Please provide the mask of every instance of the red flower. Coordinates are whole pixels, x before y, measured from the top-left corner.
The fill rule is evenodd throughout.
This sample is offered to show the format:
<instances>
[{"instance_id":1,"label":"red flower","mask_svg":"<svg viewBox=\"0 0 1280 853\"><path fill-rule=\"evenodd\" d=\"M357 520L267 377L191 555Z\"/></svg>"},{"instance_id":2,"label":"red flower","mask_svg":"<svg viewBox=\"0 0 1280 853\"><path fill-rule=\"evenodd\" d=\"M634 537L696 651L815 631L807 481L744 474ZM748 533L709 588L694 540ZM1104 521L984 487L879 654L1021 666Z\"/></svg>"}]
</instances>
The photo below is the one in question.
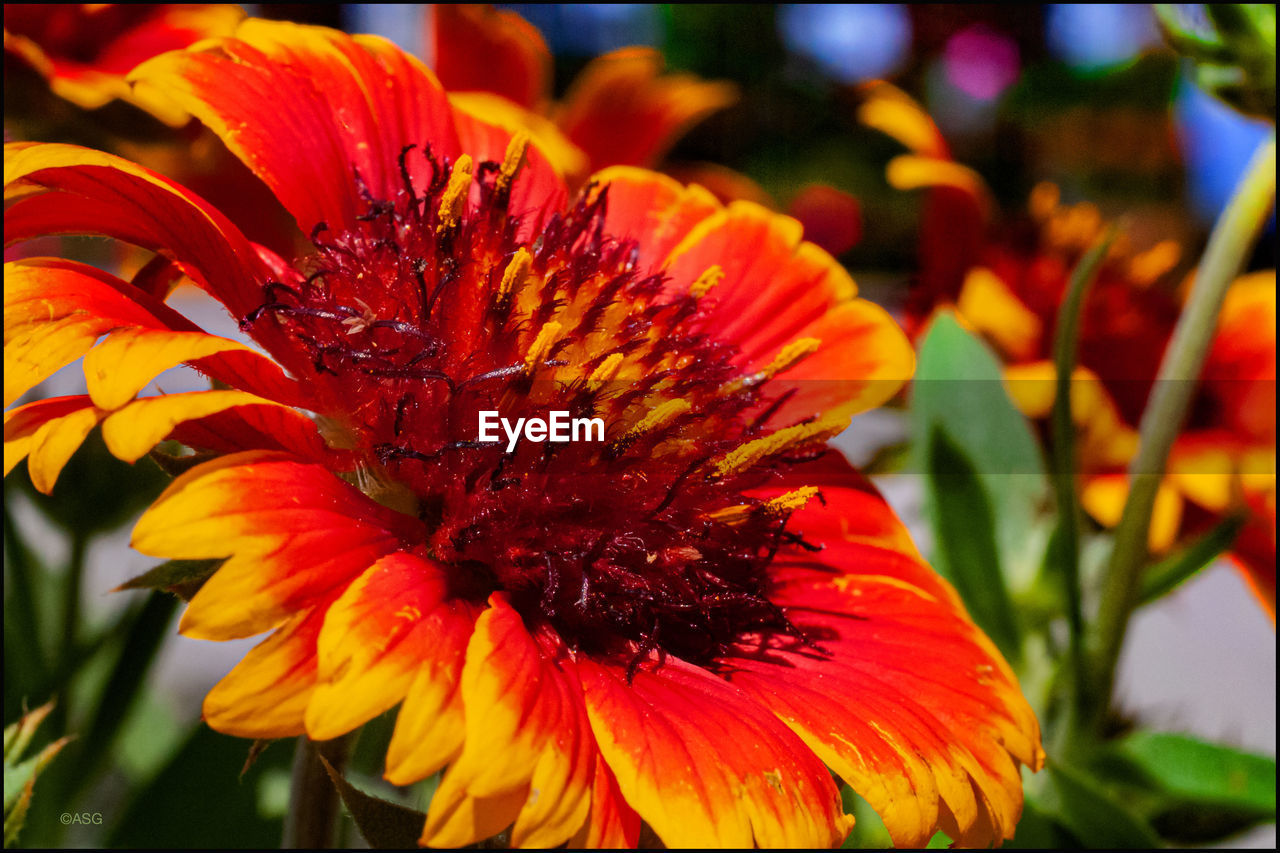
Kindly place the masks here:
<instances>
[{"instance_id":1,"label":"red flower","mask_svg":"<svg viewBox=\"0 0 1280 853\"><path fill-rule=\"evenodd\" d=\"M421 837L432 846L466 845L510 827L513 845L635 845L642 818L668 846L833 846L849 829L829 766L878 809L896 843L920 847L940 828L964 845L1011 838L1022 805L1018 764L1040 765L1038 726L1001 656L968 618L954 591L926 566L884 500L824 442L857 412L885 401L911 373L907 339L791 221L746 202L723 207L706 192L633 167L603 171L572 201L544 156L524 138L452 107L429 70L381 39L250 19L232 39L156 59L135 71L137 85L172 97L217 133L268 184L314 242L313 252L290 263L252 244L212 207L167 179L115 157L65 145L6 146L6 244L50 233L97 233L153 250L160 260L130 283L67 260L28 260L5 266L6 403L84 352L88 395L25 405L6 414L6 472L25 454L34 482L45 490L96 421L115 455L136 460L165 436L218 456L179 477L138 522L132 543L148 555L226 560L193 598L180 626L186 635L215 641L271 632L206 698L209 725L244 737L335 737L400 704L386 777L407 784L446 767ZM487 444L477 440L478 413L488 409L512 420L560 409L606 421L605 442ZM169 282L181 272L219 299L266 353L204 333L163 303ZM176 362L190 363L233 389L134 399L152 376Z\"/></svg>"},{"instance_id":2,"label":"red flower","mask_svg":"<svg viewBox=\"0 0 1280 853\"><path fill-rule=\"evenodd\" d=\"M237 5L221 4L6 4L4 8L4 51L19 57L47 79L54 93L86 109L98 108L118 98L135 103L168 124L186 123L188 115L167 99L134 95L124 76L141 62L169 50L180 49L202 39L230 34L244 14Z\"/></svg>"},{"instance_id":3,"label":"red flower","mask_svg":"<svg viewBox=\"0 0 1280 853\"><path fill-rule=\"evenodd\" d=\"M861 112L863 121L893 136L913 150L889 163L889 180L900 189L929 188L925 205L919 284L908 297L908 330L917 335L937 309L950 307L1002 355L1013 400L1031 417L1048 418L1054 395L1052 344L1057 313L1071 273L1085 253L1103 237L1099 211L1089 203L1061 206L1057 187L1043 183L1032 192L1028 215L997 229L992 222L989 195L979 175L952 160L939 130L914 101L889 84L870 85ZM1250 519L1233 555L1274 620L1275 608L1275 272L1242 276L1230 290L1189 423L1174 448L1152 521L1151 547L1160 552L1179 539L1199 533L1228 513L1245 511ZM1125 469L1136 450L1138 424L1181 309L1181 289L1170 275L1182 252L1171 240L1135 253L1122 234L1101 266L1084 308L1080 330L1078 380L1072 399L1073 416L1081 430L1082 501L1088 513L1106 526L1118 523L1128 489Z\"/></svg>"}]
</instances>

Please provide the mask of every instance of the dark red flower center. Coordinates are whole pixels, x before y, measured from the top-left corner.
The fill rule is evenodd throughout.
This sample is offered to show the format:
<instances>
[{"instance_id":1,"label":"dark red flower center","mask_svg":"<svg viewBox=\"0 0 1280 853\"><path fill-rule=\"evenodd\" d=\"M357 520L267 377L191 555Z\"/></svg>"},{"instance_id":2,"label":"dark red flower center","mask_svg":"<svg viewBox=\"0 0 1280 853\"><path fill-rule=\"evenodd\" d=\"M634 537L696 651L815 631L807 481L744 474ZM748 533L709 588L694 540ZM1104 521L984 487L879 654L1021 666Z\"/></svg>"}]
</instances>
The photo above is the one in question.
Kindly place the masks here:
<instances>
[{"instance_id":1,"label":"dark red flower center","mask_svg":"<svg viewBox=\"0 0 1280 853\"><path fill-rule=\"evenodd\" d=\"M820 453L828 424L777 424L766 372L747 377L732 363L737 349L707 333L700 298L718 271L712 268L692 293L664 293L665 277L640 271L636 243L604 233L609 189L589 186L568 210L551 214L512 210L511 187L523 151L508 151L507 163L437 162L429 150L413 149L401 158L425 157L430 167L425 186L413 186L406 161L404 186L395 199L369 198L360 226L339 234L316 229L316 252L298 264L299 280L266 285L263 305L242 321L246 329L275 322L309 364L334 428L366 461L353 478L370 495L422 518L431 532L421 549L451 570L456 594L479 600L495 589L504 589L529 622L548 621L572 645L642 657L655 648L705 663L747 634L799 633L768 598L768 565L779 546L799 538L786 530L787 515L814 491L768 502L743 496L791 461ZM481 411L494 411L511 423L556 412L604 422L604 441L516 441L480 442L478 426Z\"/></svg>"}]
</instances>

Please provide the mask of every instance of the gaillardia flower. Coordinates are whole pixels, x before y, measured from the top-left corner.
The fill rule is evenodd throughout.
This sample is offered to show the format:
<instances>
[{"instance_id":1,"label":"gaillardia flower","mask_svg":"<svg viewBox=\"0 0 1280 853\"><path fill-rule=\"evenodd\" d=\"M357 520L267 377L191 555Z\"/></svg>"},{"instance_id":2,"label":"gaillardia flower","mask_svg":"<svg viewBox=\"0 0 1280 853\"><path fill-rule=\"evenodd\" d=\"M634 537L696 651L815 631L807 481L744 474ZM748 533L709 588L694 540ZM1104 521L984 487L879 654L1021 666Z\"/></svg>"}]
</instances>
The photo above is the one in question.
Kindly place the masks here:
<instances>
[{"instance_id":1,"label":"gaillardia flower","mask_svg":"<svg viewBox=\"0 0 1280 853\"><path fill-rule=\"evenodd\" d=\"M1022 804L1019 764L1041 765L1038 727L1005 661L970 620L954 591L924 563L886 503L824 440L898 389L913 367L907 338L792 221L747 202L723 206L702 189L634 168L606 169L572 200L536 145L452 107L431 71L383 40L249 19L232 37L154 59L134 72L135 85L165 92L216 132L273 190L313 241L313 251L289 262L253 244L212 207L173 182L114 156L66 145L6 145L6 244L48 234L99 234L152 250L157 258L129 282L67 259L26 259L5 266L5 404L83 354L88 394L29 403L5 415L6 472L25 456L34 483L44 490L96 422L115 455L134 461L167 436L211 457L179 476L137 523L132 544L151 556L226 560L189 602L182 633L212 641L268 634L206 697L203 716L213 728L244 737L334 739L399 704L385 775L401 785L444 770L420 839L433 847L469 844L509 828L512 845L635 846L642 819L668 846L837 846L850 828L830 767L880 812L896 844L920 847L939 829L960 843L983 845L1012 837ZM491 410L511 422L559 411L605 422L603 441L481 441L477 417ZM164 302L179 275L217 297L261 349L204 333ZM152 376L182 362L219 381L216 390L136 398Z\"/></svg>"},{"instance_id":2,"label":"gaillardia flower","mask_svg":"<svg viewBox=\"0 0 1280 853\"><path fill-rule=\"evenodd\" d=\"M204 38L229 35L245 14L238 6L230 4L6 4L4 8L4 52L20 58L47 80L53 93L85 109L95 109L119 98L134 103L169 124L183 124L189 119L186 113L164 97L135 93L124 78L140 62L167 51L183 48Z\"/></svg>"},{"instance_id":3,"label":"gaillardia flower","mask_svg":"<svg viewBox=\"0 0 1280 853\"><path fill-rule=\"evenodd\" d=\"M1074 268L1105 231L1099 210L1089 203L1062 205L1055 185L1039 184L1031 194L1028 214L997 225L986 186L975 172L953 161L938 128L911 98L887 83L868 85L861 120L893 136L912 150L889 162L889 182L901 189L928 188L921 239L921 269L906 306L908 331L917 335L938 308L949 308L992 345L1005 363L1005 377L1015 403L1031 418L1048 419L1055 392L1052 346L1057 313ZM1232 513L1245 513L1249 519L1231 554L1273 619L1275 612L1275 387L1276 373L1275 272L1267 270L1242 276L1230 287L1185 431L1176 441L1156 503L1150 534L1151 549L1158 552ZM1132 251L1122 233L1101 265L1083 308L1072 410L1079 431L1082 505L1100 524L1117 524L1129 489L1125 469L1137 448L1137 427L1182 306L1181 284L1171 275L1182 253L1176 243L1167 240L1141 252Z\"/></svg>"}]
</instances>

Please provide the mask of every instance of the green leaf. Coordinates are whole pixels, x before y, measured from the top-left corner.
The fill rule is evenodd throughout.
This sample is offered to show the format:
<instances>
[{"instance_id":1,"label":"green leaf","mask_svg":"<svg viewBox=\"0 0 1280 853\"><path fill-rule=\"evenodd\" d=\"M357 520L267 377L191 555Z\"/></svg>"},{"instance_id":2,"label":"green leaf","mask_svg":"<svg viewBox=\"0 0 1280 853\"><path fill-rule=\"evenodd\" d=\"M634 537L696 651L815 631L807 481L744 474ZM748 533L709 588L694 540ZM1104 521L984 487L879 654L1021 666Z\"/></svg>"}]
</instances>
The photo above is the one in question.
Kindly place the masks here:
<instances>
[{"instance_id":1,"label":"green leaf","mask_svg":"<svg viewBox=\"0 0 1280 853\"><path fill-rule=\"evenodd\" d=\"M927 484L933 503L937 552L975 621L992 639L1009 660L1020 658L1021 639L1019 629L1000 568L1001 563L994 532L995 523L987 497L977 473L961 451L951 442L942 426L936 425L929 438Z\"/></svg>"},{"instance_id":2,"label":"green leaf","mask_svg":"<svg viewBox=\"0 0 1280 853\"><path fill-rule=\"evenodd\" d=\"M1161 846L1160 839L1149 825L1116 800L1096 781L1081 771L1053 761L1046 768L1052 784L1052 791L1045 799L1046 810L1087 848L1138 848L1149 849Z\"/></svg>"},{"instance_id":3,"label":"green leaf","mask_svg":"<svg viewBox=\"0 0 1280 853\"><path fill-rule=\"evenodd\" d=\"M4 818L3 844L6 848L14 844L24 824L32 799L37 777L71 738L65 737L47 745L36 755L23 761L22 756L40 724L53 709L53 702L26 713L16 722L5 728L3 764Z\"/></svg>"},{"instance_id":4,"label":"green leaf","mask_svg":"<svg viewBox=\"0 0 1280 853\"><path fill-rule=\"evenodd\" d=\"M1002 563L1001 569L1011 590L1028 587L1039 564L1041 544L1029 535L1038 507L1045 502L1048 492L1044 465L1039 445L1026 418L1014 407L1004 386L1000 363L988 347L961 327L954 316L943 312L934 319L921 345L911 399L911 428L915 450L914 471L928 471L929 440L937 427L943 428L949 440L976 470L995 524L995 537ZM936 568L953 579L950 567L941 563Z\"/></svg>"},{"instance_id":5,"label":"green leaf","mask_svg":"<svg viewBox=\"0 0 1280 853\"><path fill-rule=\"evenodd\" d=\"M324 757L320 756L321 761L365 840L373 849L415 849L423 831L427 815L416 810L369 795L348 782Z\"/></svg>"},{"instance_id":6,"label":"green leaf","mask_svg":"<svg viewBox=\"0 0 1280 853\"><path fill-rule=\"evenodd\" d=\"M209 559L207 560L171 560L161 564L140 575L129 580L117 587L115 591L138 589L162 590L173 594L187 602L191 599L208 578L212 576L225 560Z\"/></svg>"},{"instance_id":7,"label":"green leaf","mask_svg":"<svg viewBox=\"0 0 1280 853\"><path fill-rule=\"evenodd\" d=\"M1247 520L1244 516L1230 516L1187 547L1166 557L1146 568L1141 579L1140 604L1147 604L1159 599L1210 564L1231 547Z\"/></svg>"},{"instance_id":8,"label":"green leaf","mask_svg":"<svg viewBox=\"0 0 1280 853\"><path fill-rule=\"evenodd\" d=\"M1114 744L1108 752L1127 766L1114 773L1126 772L1128 785L1142 788L1147 793L1145 810L1151 823L1163 837L1184 843L1202 843L1220 839L1257 823L1274 821L1276 812L1276 759L1252 754L1225 746L1204 742L1186 735L1140 731Z\"/></svg>"}]
</instances>

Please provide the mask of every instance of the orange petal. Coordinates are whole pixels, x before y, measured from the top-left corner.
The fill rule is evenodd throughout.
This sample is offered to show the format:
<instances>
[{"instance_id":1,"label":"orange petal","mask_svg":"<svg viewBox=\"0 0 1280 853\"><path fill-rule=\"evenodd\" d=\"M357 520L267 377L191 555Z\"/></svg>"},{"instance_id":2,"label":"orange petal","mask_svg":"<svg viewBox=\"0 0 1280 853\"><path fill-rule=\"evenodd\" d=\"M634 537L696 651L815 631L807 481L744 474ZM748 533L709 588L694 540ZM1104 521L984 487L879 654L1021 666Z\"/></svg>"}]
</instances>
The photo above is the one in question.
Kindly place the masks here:
<instances>
[{"instance_id":1,"label":"orange petal","mask_svg":"<svg viewBox=\"0 0 1280 853\"><path fill-rule=\"evenodd\" d=\"M794 339L816 339L822 343L814 353L781 374L772 386L775 394L796 390L776 415L781 423L825 413L839 412L849 415L875 408L892 398L913 375L915 368L915 354L907 337L889 313L874 303L860 298L838 305L794 334Z\"/></svg>"},{"instance_id":2,"label":"orange petal","mask_svg":"<svg viewBox=\"0 0 1280 853\"><path fill-rule=\"evenodd\" d=\"M293 615L268 637L246 654L239 664L208 693L203 704L203 717L209 726L220 732L246 738L269 739L295 736L304 733L304 713L316 687L317 641L328 605L327 601Z\"/></svg>"},{"instance_id":3,"label":"orange petal","mask_svg":"<svg viewBox=\"0 0 1280 853\"><path fill-rule=\"evenodd\" d=\"M111 413L103 422L103 438L112 454L127 462L137 461L171 433L178 424L241 406L280 406L274 402L242 391L219 390L190 392L152 397L137 400Z\"/></svg>"},{"instance_id":4,"label":"orange petal","mask_svg":"<svg viewBox=\"0 0 1280 853\"><path fill-rule=\"evenodd\" d=\"M706 189L696 185L685 186L667 176L643 169L626 166L615 166L602 170L593 176L593 180L602 187L607 187L608 198L604 231L620 239L636 240L639 250L638 262L640 269L650 273L658 271L666 262L670 253L688 234L694 226L723 207Z\"/></svg>"},{"instance_id":5,"label":"orange petal","mask_svg":"<svg viewBox=\"0 0 1280 853\"><path fill-rule=\"evenodd\" d=\"M534 640L503 594L495 594L475 625L462 674L462 694L466 715L466 740L458 760L449 767L432 802L421 842L431 846L462 846L486 836L478 834L513 822L513 845L553 846L568 840L585 821L590 805L595 752L582 704L580 684L568 656Z\"/></svg>"},{"instance_id":6,"label":"orange petal","mask_svg":"<svg viewBox=\"0 0 1280 853\"><path fill-rule=\"evenodd\" d=\"M458 603L459 618L444 619L439 624L441 632L432 653L422 660L399 713L386 758L386 778L394 784L407 785L431 775L458 756L465 740L466 726L460 686L467 645L474 627L476 610Z\"/></svg>"},{"instance_id":7,"label":"orange petal","mask_svg":"<svg viewBox=\"0 0 1280 853\"><path fill-rule=\"evenodd\" d=\"M843 268L818 247L803 242L800 223L749 202L737 202L701 220L670 253L667 264L672 288L688 289L710 266L719 265L724 279L705 297L712 302L708 310L707 330L723 340L737 344L747 362L767 361L803 327L822 317L828 309L855 296L856 286Z\"/></svg>"},{"instance_id":8,"label":"orange petal","mask_svg":"<svg viewBox=\"0 0 1280 853\"><path fill-rule=\"evenodd\" d=\"M736 102L739 94L733 84L701 80L693 75L680 73L662 74L663 60L660 52L648 47L627 47L593 59L574 80L557 114L557 122L568 137L588 155L593 171L611 165L654 165L680 136L705 117Z\"/></svg>"},{"instance_id":9,"label":"orange petal","mask_svg":"<svg viewBox=\"0 0 1280 853\"><path fill-rule=\"evenodd\" d=\"M641 821L640 817L626 801L618 787L616 779L601 755L597 752L591 806L588 820L567 845L571 849L634 849L638 844Z\"/></svg>"},{"instance_id":10,"label":"orange petal","mask_svg":"<svg viewBox=\"0 0 1280 853\"><path fill-rule=\"evenodd\" d=\"M34 386L86 353L101 335L114 328L125 326L163 327L163 323L127 295L128 284L86 265L42 259L27 259L4 264L4 405L8 406Z\"/></svg>"},{"instance_id":11,"label":"orange petal","mask_svg":"<svg viewBox=\"0 0 1280 853\"><path fill-rule=\"evenodd\" d=\"M447 578L439 566L402 551L381 558L355 580L329 609L319 636L319 677L321 682L306 708L306 729L311 738L324 741L346 733L402 701L421 668L449 668L448 661L441 661L442 642L469 631L473 620L467 617L468 608L447 603ZM462 665L462 647L455 647L457 669Z\"/></svg>"},{"instance_id":12,"label":"orange petal","mask_svg":"<svg viewBox=\"0 0 1280 853\"><path fill-rule=\"evenodd\" d=\"M776 483L750 494L765 501L804 486L818 487L820 496L790 514L788 526L807 541L824 547L823 553L809 561L799 554L782 555L784 564L794 569L806 566L827 575L834 570L841 574L852 572L891 578L921 589L938 600L961 609L961 601L953 589L923 559L902 522L873 484L847 461L839 451L830 449L817 460L790 466Z\"/></svg>"},{"instance_id":13,"label":"orange petal","mask_svg":"<svg viewBox=\"0 0 1280 853\"><path fill-rule=\"evenodd\" d=\"M364 205L357 191L356 173L377 198L393 199L401 187L398 159L405 146L430 144L436 158L454 158L459 150L445 93L429 69L382 39L369 36L356 38L325 28L249 18L227 39L155 58L136 69L129 77L140 90L154 89L177 101L205 124L269 186L307 234L321 221L337 232L353 226ZM425 180L429 167L420 155L406 159L415 181Z\"/></svg>"},{"instance_id":14,"label":"orange petal","mask_svg":"<svg viewBox=\"0 0 1280 853\"><path fill-rule=\"evenodd\" d=\"M491 92L527 109L539 109L550 95L552 56L538 29L513 11L497 10L486 4L440 4L432 7L431 32L434 49L434 67L445 87L452 92Z\"/></svg>"},{"instance_id":15,"label":"orange petal","mask_svg":"<svg viewBox=\"0 0 1280 853\"><path fill-rule=\"evenodd\" d=\"M107 413L94 407L86 395L40 400L6 412L4 418L4 473L5 477L23 458L29 457L28 468L33 485L42 493L50 494L60 472L93 428Z\"/></svg>"},{"instance_id":16,"label":"orange petal","mask_svg":"<svg viewBox=\"0 0 1280 853\"><path fill-rule=\"evenodd\" d=\"M517 105L503 97L487 92L452 92L448 98L456 111L481 121L501 127L510 135L522 130L529 135L533 144L546 157L563 181L575 187L581 183L588 173L589 165L586 155L563 134L556 125L544 116ZM463 137L462 148L477 160L492 159L501 162L505 144L485 146L491 151L486 157L478 157L466 139L466 132L462 126L463 119L454 116L459 123L459 134Z\"/></svg>"},{"instance_id":17,"label":"orange petal","mask_svg":"<svg viewBox=\"0 0 1280 853\"><path fill-rule=\"evenodd\" d=\"M180 631L195 638L221 640L253 635L274 626L299 608L309 606L332 590L346 585L381 557L400 549L402 537L422 536L417 520L376 504L321 465L301 462L281 453L253 452L228 456L202 464L176 479L138 521L133 533L133 546L142 553L180 559L231 558L196 594L183 617Z\"/></svg>"},{"instance_id":18,"label":"orange petal","mask_svg":"<svg viewBox=\"0 0 1280 853\"><path fill-rule=\"evenodd\" d=\"M743 656L726 658L731 682L771 710L879 812L896 846L921 847L941 828L960 845L985 845L1012 837L1022 806L1021 780L1015 760L1037 769L1042 759L1036 722L1009 670L992 645L950 600L941 600L898 578L878 574L875 560L860 567L849 549L832 558L831 569L844 572L833 581L806 570L793 573L780 565L775 573L776 591L772 598L801 630L813 637L821 650L774 643L764 650L745 643ZM925 659L919 653L922 642L931 650Z\"/></svg>"},{"instance_id":19,"label":"orange petal","mask_svg":"<svg viewBox=\"0 0 1280 853\"><path fill-rule=\"evenodd\" d=\"M274 362L242 343L205 333L136 328L115 332L89 353L85 360L84 369L90 396L101 408L115 409L125 405L149 382L163 371L180 364L198 362L202 369L216 378L242 389L246 386L279 402L296 402L301 396L295 383L284 375Z\"/></svg>"},{"instance_id":20,"label":"orange petal","mask_svg":"<svg viewBox=\"0 0 1280 853\"><path fill-rule=\"evenodd\" d=\"M601 751L625 797L668 847L685 848L774 846L800 848L825 848L839 845L852 827L852 819L842 814L839 796L830 775L814 755L769 712L731 685L701 669L670 657L657 668L642 667L628 685L624 669L581 659L579 663L592 727Z\"/></svg>"},{"instance_id":21,"label":"orange petal","mask_svg":"<svg viewBox=\"0 0 1280 853\"><path fill-rule=\"evenodd\" d=\"M554 146L544 152L536 136L531 136L533 144L528 146L511 189L509 208L512 214L523 218L516 240L532 240L552 215L563 209L568 197L567 188L551 158L557 156ZM528 131L517 118L501 111L494 115L472 112L464 108L455 111L455 122L462 150L477 162L492 161L501 164L515 133Z\"/></svg>"},{"instance_id":22,"label":"orange petal","mask_svg":"<svg viewBox=\"0 0 1280 853\"><path fill-rule=\"evenodd\" d=\"M355 470L354 456L348 451L329 448L312 419L294 409L272 405L248 405L224 410L207 416L184 421L173 428L167 437L196 449L230 453L248 450L265 450L284 451L303 460L325 463L331 470L346 471Z\"/></svg>"},{"instance_id":23,"label":"orange petal","mask_svg":"<svg viewBox=\"0 0 1280 853\"><path fill-rule=\"evenodd\" d=\"M228 306L233 315L241 316L261 303L260 282L270 277L254 249L225 217L187 190L160 175L115 156L70 145L8 142L5 146L5 199L17 198L5 213L5 244L47 235L64 234L102 235L118 239L161 254L177 262L194 281Z\"/></svg>"}]
</instances>

